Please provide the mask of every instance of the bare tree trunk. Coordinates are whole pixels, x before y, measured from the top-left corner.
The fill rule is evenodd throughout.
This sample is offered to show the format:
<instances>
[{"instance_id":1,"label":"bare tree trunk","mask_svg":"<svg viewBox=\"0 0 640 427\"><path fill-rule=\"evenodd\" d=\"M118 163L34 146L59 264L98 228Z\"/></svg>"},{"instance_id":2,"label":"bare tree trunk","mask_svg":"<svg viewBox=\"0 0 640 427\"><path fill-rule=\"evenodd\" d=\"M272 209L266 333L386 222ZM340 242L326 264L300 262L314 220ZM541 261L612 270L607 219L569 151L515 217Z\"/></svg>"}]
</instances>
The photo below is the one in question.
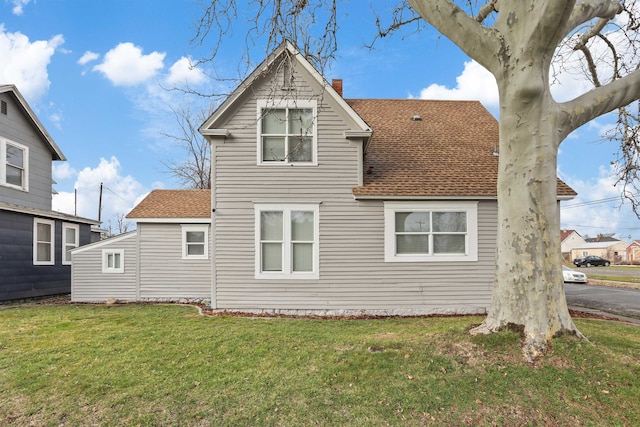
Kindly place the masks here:
<instances>
[{"instance_id":1,"label":"bare tree trunk","mask_svg":"<svg viewBox=\"0 0 640 427\"><path fill-rule=\"evenodd\" d=\"M471 333L489 333L510 327L524 332L525 341L523 350L527 360L532 361L546 352L549 339L564 334L582 336L575 326L569 314L564 291L561 260L559 208L557 198L557 153L562 131L551 112L553 102L544 87L544 82L540 80L540 87L530 83L526 94L509 83L501 85L500 149L498 187L499 223L498 227L496 276L491 305L487 319ZM518 79L529 79L533 76L521 75Z\"/></svg>"}]
</instances>

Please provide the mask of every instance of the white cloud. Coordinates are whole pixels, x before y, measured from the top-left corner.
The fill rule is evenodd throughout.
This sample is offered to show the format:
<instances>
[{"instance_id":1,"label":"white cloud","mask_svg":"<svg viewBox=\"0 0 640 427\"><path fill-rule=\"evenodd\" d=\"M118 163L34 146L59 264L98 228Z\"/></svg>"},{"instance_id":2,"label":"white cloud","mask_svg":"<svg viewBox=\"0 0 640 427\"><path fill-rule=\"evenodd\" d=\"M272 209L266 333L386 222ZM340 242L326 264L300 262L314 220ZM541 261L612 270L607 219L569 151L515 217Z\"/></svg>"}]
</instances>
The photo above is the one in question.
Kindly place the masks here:
<instances>
[{"instance_id":1,"label":"white cloud","mask_svg":"<svg viewBox=\"0 0 640 427\"><path fill-rule=\"evenodd\" d=\"M153 52L147 55L142 55L142 49L129 42L125 42L118 45L105 54L103 62L92 69L101 72L116 86L134 86L145 82L154 77L164 66L163 61L165 57L166 53Z\"/></svg>"},{"instance_id":2,"label":"white cloud","mask_svg":"<svg viewBox=\"0 0 640 427\"><path fill-rule=\"evenodd\" d=\"M65 161L65 162L53 162L52 175L55 180L63 180L75 177L77 175L77 171L70 166L69 162Z\"/></svg>"},{"instance_id":3,"label":"white cloud","mask_svg":"<svg viewBox=\"0 0 640 427\"><path fill-rule=\"evenodd\" d=\"M444 85L433 84L426 88L421 90L419 98L424 99L470 100L479 100L485 107L489 108L498 107L499 103L498 88L495 79L491 73L475 61L469 61L464 63L464 69L461 75L456 78L457 86L454 88L448 88Z\"/></svg>"},{"instance_id":4,"label":"white cloud","mask_svg":"<svg viewBox=\"0 0 640 427\"><path fill-rule=\"evenodd\" d=\"M194 85L198 85L204 83L207 79L206 75L199 69L193 66L190 58L186 57L182 57L172 65L169 70L169 73L166 78L166 82L172 85L185 85L189 86Z\"/></svg>"},{"instance_id":5,"label":"white cloud","mask_svg":"<svg viewBox=\"0 0 640 427\"><path fill-rule=\"evenodd\" d=\"M15 84L23 95L27 98L29 102L33 102L43 95L48 89L50 84L47 68L55 51L64 43L63 35L57 35L48 40L42 40L31 42L27 36L19 32L12 33L6 32L4 26L0 24L0 71L0 82Z\"/></svg>"},{"instance_id":6,"label":"white cloud","mask_svg":"<svg viewBox=\"0 0 640 427\"><path fill-rule=\"evenodd\" d=\"M32 0L14 0L12 1L14 8L13 6L12 12L14 15L18 15L19 16L23 14L24 10L24 6L26 6Z\"/></svg>"},{"instance_id":7,"label":"white cloud","mask_svg":"<svg viewBox=\"0 0 640 427\"><path fill-rule=\"evenodd\" d=\"M82 56L77 62L77 63L81 65L85 65L90 62L98 59L100 55L96 53L90 51L86 51Z\"/></svg>"},{"instance_id":8,"label":"white cloud","mask_svg":"<svg viewBox=\"0 0 640 427\"><path fill-rule=\"evenodd\" d=\"M100 184L103 184L102 207L102 213L101 218L104 224L120 215L127 214L148 192L143 185L130 175L123 176L120 163L116 157L112 156L109 160L102 158L96 168L86 167L77 173L77 179L75 185L77 192L77 215L83 217L97 219L100 194ZM53 210L73 214L75 210L75 196L73 192L61 192L53 196ZM69 165L54 166L54 177L61 179L70 177L77 172Z\"/></svg>"}]
</instances>

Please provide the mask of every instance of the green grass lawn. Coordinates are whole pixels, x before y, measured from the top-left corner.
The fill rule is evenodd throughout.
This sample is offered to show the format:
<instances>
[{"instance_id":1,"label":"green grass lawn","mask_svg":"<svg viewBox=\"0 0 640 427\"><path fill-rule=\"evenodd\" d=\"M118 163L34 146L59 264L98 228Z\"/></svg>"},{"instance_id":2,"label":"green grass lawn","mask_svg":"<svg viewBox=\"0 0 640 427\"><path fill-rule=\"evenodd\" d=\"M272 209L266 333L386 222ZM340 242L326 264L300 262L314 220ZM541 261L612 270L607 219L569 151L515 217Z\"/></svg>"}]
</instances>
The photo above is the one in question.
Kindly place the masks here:
<instances>
[{"instance_id":1,"label":"green grass lawn","mask_svg":"<svg viewBox=\"0 0 640 427\"><path fill-rule=\"evenodd\" d=\"M92 305L32 306L0 310L0 425L70 426L87 425L206 426L297 426L472 425L627 426L640 425L640 327L596 320L577 320L578 327L590 338L589 342L566 338L555 340L551 354L534 367L523 362L517 334L507 332L487 337L470 337L464 329L482 318L468 317L370 320L331 320L222 317L203 317L193 307L162 305L93 306Z\"/></svg>"}]
</instances>

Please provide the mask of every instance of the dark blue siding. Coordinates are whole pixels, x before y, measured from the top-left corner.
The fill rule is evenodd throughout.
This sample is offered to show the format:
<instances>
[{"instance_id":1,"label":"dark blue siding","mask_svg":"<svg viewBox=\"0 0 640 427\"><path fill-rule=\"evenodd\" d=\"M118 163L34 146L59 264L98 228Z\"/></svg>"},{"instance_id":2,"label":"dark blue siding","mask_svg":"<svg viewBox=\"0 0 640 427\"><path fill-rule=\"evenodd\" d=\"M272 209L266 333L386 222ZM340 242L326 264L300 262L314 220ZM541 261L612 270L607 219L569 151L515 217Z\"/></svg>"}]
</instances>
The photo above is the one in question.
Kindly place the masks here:
<instances>
[{"instance_id":1,"label":"dark blue siding","mask_svg":"<svg viewBox=\"0 0 640 427\"><path fill-rule=\"evenodd\" d=\"M71 279L71 265L62 265L62 220L55 219L55 265L47 266L33 265L33 233L34 215L0 210L0 301L70 293ZM79 237L80 245L88 244L91 240L90 224L79 224Z\"/></svg>"}]
</instances>

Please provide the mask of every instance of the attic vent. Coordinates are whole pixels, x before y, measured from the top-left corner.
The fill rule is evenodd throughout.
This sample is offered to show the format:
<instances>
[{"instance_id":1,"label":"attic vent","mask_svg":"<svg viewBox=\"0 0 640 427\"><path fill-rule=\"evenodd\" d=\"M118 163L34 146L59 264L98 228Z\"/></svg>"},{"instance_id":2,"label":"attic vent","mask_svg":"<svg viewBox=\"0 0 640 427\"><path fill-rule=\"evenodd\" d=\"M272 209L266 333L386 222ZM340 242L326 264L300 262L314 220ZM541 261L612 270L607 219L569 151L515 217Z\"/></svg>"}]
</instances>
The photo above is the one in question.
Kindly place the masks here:
<instances>
[{"instance_id":1,"label":"attic vent","mask_svg":"<svg viewBox=\"0 0 640 427\"><path fill-rule=\"evenodd\" d=\"M4 115L7 115L7 105L6 101L2 100L4 101L0 101L0 113Z\"/></svg>"},{"instance_id":2,"label":"attic vent","mask_svg":"<svg viewBox=\"0 0 640 427\"><path fill-rule=\"evenodd\" d=\"M415 115L410 119L413 121L422 121L422 117L419 115Z\"/></svg>"}]
</instances>

